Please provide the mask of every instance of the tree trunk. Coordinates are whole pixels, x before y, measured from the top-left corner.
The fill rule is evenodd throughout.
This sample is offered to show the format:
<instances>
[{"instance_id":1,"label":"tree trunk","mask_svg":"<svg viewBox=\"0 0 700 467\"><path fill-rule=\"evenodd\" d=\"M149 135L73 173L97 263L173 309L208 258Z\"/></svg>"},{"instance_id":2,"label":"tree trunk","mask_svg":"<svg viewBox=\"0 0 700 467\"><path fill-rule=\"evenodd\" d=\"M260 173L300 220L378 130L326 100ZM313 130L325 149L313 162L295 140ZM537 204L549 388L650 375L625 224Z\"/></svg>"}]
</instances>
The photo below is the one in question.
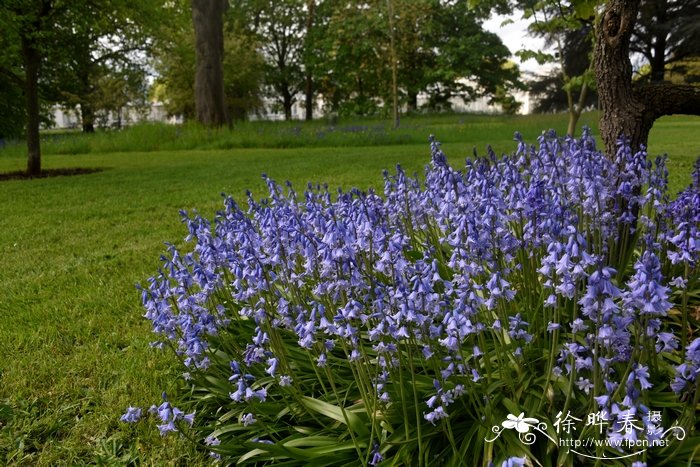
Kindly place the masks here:
<instances>
[{"instance_id":1,"label":"tree trunk","mask_svg":"<svg viewBox=\"0 0 700 467\"><path fill-rule=\"evenodd\" d=\"M228 0L192 0L192 15L195 34L195 97L196 117L198 121L205 125L216 126L222 126L228 123L224 91L223 70L223 57L224 53L223 28L224 14L228 7Z\"/></svg>"},{"instance_id":2,"label":"tree trunk","mask_svg":"<svg viewBox=\"0 0 700 467\"><path fill-rule=\"evenodd\" d=\"M418 110L418 94L417 92L412 90L408 90L407 93L407 107L409 112L414 112Z\"/></svg>"},{"instance_id":3,"label":"tree trunk","mask_svg":"<svg viewBox=\"0 0 700 467\"><path fill-rule=\"evenodd\" d=\"M307 63L305 71L305 120L309 121L313 120L314 91L313 86L313 78L312 73ZM309 38L311 34L314 22L315 8L315 0L309 0L307 4L306 41L306 47L309 47Z\"/></svg>"},{"instance_id":4,"label":"tree trunk","mask_svg":"<svg viewBox=\"0 0 700 467\"><path fill-rule=\"evenodd\" d=\"M83 132L88 133L94 133L94 110L91 103L86 102L88 101L84 101L80 103L82 127Z\"/></svg>"},{"instance_id":5,"label":"tree trunk","mask_svg":"<svg viewBox=\"0 0 700 467\"><path fill-rule=\"evenodd\" d=\"M609 0L596 30L596 41L594 55L594 64L599 96L600 118L600 131L608 157L614 157L618 138L623 137L628 138L633 152L637 151L642 145L646 146L650 130L655 120L664 115L679 114L700 114L700 87L662 83L636 87L632 83L632 68L629 56L629 48L630 38L636 21L640 0Z\"/></svg>"},{"instance_id":6,"label":"tree trunk","mask_svg":"<svg viewBox=\"0 0 700 467\"><path fill-rule=\"evenodd\" d=\"M666 39L667 35L665 31L669 27L666 23L667 19L667 10L668 6L666 1L657 0L653 3L654 9L655 27L659 28L664 32L657 34L653 46L653 56L650 63L651 69L651 82L663 82L665 75L666 53Z\"/></svg>"},{"instance_id":7,"label":"tree trunk","mask_svg":"<svg viewBox=\"0 0 700 467\"><path fill-rule=\"evenodd\" d=\"M400 123L399 118L397 73L398 75L397 66L397 59L395 39L394 16L394 10L392 0L387 0L387 10L390 44L390 53L392 76L392 104L393 126L394 128L398 128Z\"/></svg>"},{"instance_id":8,"label":"tree trunk","mask_svg":"<svg viewBox=\"0 0 700 467\"><path fill-rule=\"evenodd\" d=\"M292 116L293 96L289 91L288 87L282 92L283 102L283 107L285 119L286 121L292 120Z\"/></svg>"},{"instance_id":9,"label":"tree trunk","mask_svg":"<svg viewBox=\"0 0 700 467\"><path fill-rule=\"evenodd\" d=\"M305 120L309 121L313 120L313 108L314 104L313 81L311 73L307 71L306 75L305 94Z\"/></svg>"},{"instance_id":10,"label":"tree trunk","mask_svg":"<svg viewBox=\"0 0 700 467\"><path fill-rule=\"evenodd\" d=\"M569 96L569 100L570 104L569 109L569 118L567 130L567 135L573 137L575 136L576 128L587 98L588 88L587 84L583 82L581 89L579 93L579 97L578 101L575 105L571 105L572 100L572 96ZM570 93L573 91L570 90L566 93Z\"/></svg>"},{"instance_id":11,"label":"tree trunk","mask_svg":"<svg viewBox=\"0 0 700 467\"><path fill-rule=\"evenodd\" d=\"M39 128L40 122L38 81L40 61L40 55L36 45L33 40L27 37L22 37L22 50L25 72L25 94L27 113L28 116L26 134L28 154L27 170L27 174L31 176L38 176L41 172L41 156Z\"/></svg>"}]
</instances>

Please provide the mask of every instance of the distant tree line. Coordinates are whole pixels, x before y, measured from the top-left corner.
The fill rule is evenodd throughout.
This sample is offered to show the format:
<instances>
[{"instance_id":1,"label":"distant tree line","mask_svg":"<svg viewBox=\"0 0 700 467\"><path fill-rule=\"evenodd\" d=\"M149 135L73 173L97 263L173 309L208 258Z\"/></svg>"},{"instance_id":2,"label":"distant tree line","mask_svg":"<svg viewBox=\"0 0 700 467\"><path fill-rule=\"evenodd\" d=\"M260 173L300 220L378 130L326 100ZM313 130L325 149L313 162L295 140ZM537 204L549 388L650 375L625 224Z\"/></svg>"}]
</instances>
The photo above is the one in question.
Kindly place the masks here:
<instances>
[{"instance_id":1,"label":"distant tree line","mask_svg":"<svg viewBox=\"0 0 700 467\"><path fill-rule=\"evenodd\" d=\"M223 76L228 114L236 120L260 108L264 97L271 99L288 120L292 117L292 107L297 101L304 106L306 119L312 119L316 97L322 96L328 112L340 115L370 115L389 112L389 104L396 93L400 107L417 110L419 92L428 94L428 106L436 109L448 106L449 99L457 96L469 101L485 95L490 96L496 101L507 101L508 93L520 85L518 68L509 60L510 52L495 34L484 31L480 24L487 15L468 8L465 2L447 2L436 0L277 0L232 0L224 15L224 35ZM178 20L165 23L155 53L160 89L169 111L193 119L196 107L192 87L195 56L192 52L196 35L189 17L189 1L170 2L168 16ZM396 67L396 92L392 87L392 69ZM396 39L393 52L391 48L392 37Z\"/></svg>"}]
</instances>

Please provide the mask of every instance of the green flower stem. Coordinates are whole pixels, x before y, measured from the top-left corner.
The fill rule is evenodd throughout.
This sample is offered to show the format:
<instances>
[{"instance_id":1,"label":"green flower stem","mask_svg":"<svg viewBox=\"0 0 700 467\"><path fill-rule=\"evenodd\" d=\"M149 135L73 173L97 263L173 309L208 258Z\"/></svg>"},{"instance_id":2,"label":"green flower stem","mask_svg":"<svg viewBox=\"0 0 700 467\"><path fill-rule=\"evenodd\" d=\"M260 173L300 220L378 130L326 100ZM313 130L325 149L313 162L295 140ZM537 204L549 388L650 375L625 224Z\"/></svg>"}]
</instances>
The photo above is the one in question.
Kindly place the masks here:
<instances>
[{"instance_id":1,"label":"green flower stem","mask_svg":"<svg viewBox=\"0 0 700 467\"><path fill-rule=\"evenodd\" d=\"M681 336L681 348L685 355L687 344L688 346L688 327L689 329L688 320L688 291L689 265L687 260L684 265L684 273L683 278L686 284L683 290L681 302L682 321Z\"/></svg>"},{"instance_id":2,"label":"green flower stem","mask_svg":"<svg viewBox=\"0 0 700 467\"><path fill-rule=\"evenodd\" d=\"M419 457L418 455L419 462L419 466L423 465L424 458L423 451L424 453L422 430L422 419L419 404L418 392L414 383L413 388L414 411L415 411L418 447ZM416 371L414 363L414 359L411 350L414 346L417 348L415 341L411 341L407 346L409 363L412 375L416 376Z\"/></svg>"}]
</instances>

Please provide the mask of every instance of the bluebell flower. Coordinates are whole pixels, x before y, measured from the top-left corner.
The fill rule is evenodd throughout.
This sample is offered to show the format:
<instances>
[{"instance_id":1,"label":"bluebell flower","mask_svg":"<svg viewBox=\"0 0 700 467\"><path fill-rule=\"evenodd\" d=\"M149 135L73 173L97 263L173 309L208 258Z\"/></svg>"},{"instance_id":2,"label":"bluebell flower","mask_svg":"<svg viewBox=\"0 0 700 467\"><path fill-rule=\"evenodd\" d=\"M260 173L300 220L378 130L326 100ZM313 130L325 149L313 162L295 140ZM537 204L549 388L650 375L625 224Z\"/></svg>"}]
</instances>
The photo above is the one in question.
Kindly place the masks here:
<instances>
[{"instance_id":1,"label":"bluebell flower","mask_svg":"<svg viewBox=\"0 0 700 467\"><path fill-rule=\"evenodd\" d=\"M432 411L426 414L424 414L424 418L434 426L439 420L449 417L442 406L438 406Z\"/></svg>"},{"instance_id":2,"label":"bluebell flower","mask_svg":"<svg viewBox=\"0 0 700 467\"><path fill-rule=\"evenodd\" d=\"M687 390L691 390L695 387L699 376L700 378L700 338L695 338L686 348L686 354L685 361L675 367L675 373L674 378L670 385L673 391L679 394Z\"/></svg>"},{"instance_id":3,"label":"bluebell flower","mask_svg":"<svg viewBox=\"0 0 700 467\"><path fill-rule=\"evenodd\" d=\"M241 416L241 422L244 426L248 426L257 422L257 421L252 413L247 413Z\"/></svg>"},{"instance_id":4,"label":"bluebell flower","mask_svg":"<svg viewBox=\"0 0 700 467\"><path fill-rule=\"evenodd\" d=\"M526 465L527 459L524 457L511 457L507 459L501 464L501 467L522 467Z\"/></svg>"},{"instance_id":5,"label":"bluebell flower","mask_svg":"<svg viewBox=\"0 0 700 467\"><path fill-rule=\"evenodd\" d=\"M142 415L142 409L137 407L131 407L131 406L127 408L126 413L121 416L120 420L124 422L133 423L138 422Z\"/></svg>"}]
</instances>

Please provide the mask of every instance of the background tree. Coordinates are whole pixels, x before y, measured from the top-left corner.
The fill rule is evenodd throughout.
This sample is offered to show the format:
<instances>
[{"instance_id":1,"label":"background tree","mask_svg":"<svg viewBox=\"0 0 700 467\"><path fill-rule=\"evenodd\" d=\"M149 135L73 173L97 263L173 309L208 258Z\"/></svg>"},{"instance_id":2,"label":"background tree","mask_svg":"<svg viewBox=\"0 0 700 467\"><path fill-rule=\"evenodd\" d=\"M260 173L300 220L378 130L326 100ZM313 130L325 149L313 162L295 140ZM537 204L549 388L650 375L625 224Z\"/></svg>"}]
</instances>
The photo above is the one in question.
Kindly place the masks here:
<instances>
[{"instance_id":1,"label":"background tree","mask_svg":"<svg viewBox=\"0 0 700 467\"><path fill-rule=\"evenodd\" d=\"M396 45L397 39L395 24L396 20L393 0L386 0L386 7L387 24L388 28L387 33L389 37L389 56L392 80L391 81L391 92L392 112L393 124L394 128L398 128L400 123L399 118L398 87L398 61Z\"/></svg>"},{"instance_id":2,"label":"background tree","mask_svg":"<svg viewBox=\"0 0 700 467\"><path fill-rule=\"evenodd\" d=\"M380 94L390 95L390 87L385 84L391 82L391 75L387 63L386 19L377 14L381 5L378 1L372 2L334 0L325 4L328 9L328 18L323 41L319 43L321 50L319 54L321 58L317 66L319 79L318 87L324 99L327 112L343 115L355 115L364 116L379 113Z\"/></svg>"},{"instance_id":3,"label":"background tree","mask_svg":"<svg viewBox=\"0 0 700 467\"><path fill-rule=\"evenodd\" d=\"M667 65L679 63L692 57L700 57L700 3L696 0L642 0L640 4L637 22L630 41L630 51L642 55L650 66L645 76L648 81L655 82L665 81L665 72Z\"/></svg>"},{"instance_id":4,"label":"background tree","mask_svg":"<svg viewBox=\"0 0 700 467\"><path fill-rule=\"evenodd\" d=\"M264 0L243 0L238 3L240 10L245 11L250 19L249 26L259 45L266 64L265 69L265 82L273 99L281 106L286 120L292 119L292 108L296 101L297 95L304 90L305 82L310 78L304 74L304 47L306 43L306 34L313 26L313 16L316 10L315 3L302 0L284 0L272 2Z\"/></svg>"},{"instance_id":5,"label":"background tree","mask_svg":"<svg viewBox=\"0 0 700 467\"><path fill-rule=\"evenodd\" d=\"M26 122L25 129L28 151L28 173L35 176L41 172L41 156L39 134L42 104L62 103L71 106L79 104L83 114L83 123L87 131L93 130L95 97L98 81L107 82L105 78L113 70L123 77L126 70L133 76L136 60L132 52L143 52L146 34L143 26L157 9L158 0L141 1L129 0L104 0L98 7L94 2L83 0L66 1L56 0L7 0L0 3L0 28L3 32L0 39L0 70L8 83L14 84L16 90L7 92L8 96L16 95L19 88L24 96ZM103 103L108 93L102 92Z\"/></svg>"},{"instance_id":6,"label":"background tree","mask_svg":"<svg viewBox=\"0 0 700 467\"><path fill-rule=\"evenodd\" d=\"M507 66L510 53L497 36L482 30L478 10L470 10L464 2L442 2L435 0L392 0L391 5L395 13L392 29L388 28L386 1L336 2L331 14L324 44L327 70L324 74L322 94L334 111L364 115L390 109L393 98L390 30L395 30L396 71L399 102L410 111L417 110L419 93L428 94L428 106L436 110L448 106L451 97L460 97L468 102L484 95L494 95L499 87L510 90L517 85L519 74L517 67Z\"/></svg>"},{"instance_id":7,"label":"background tree","mask_svg":"<svg viewBox=\"0 0 700 467\"><path fill-rule=\"evenodd\" d=\"M96 116L125 106L124 93L128 90L128 98L138 101L145 99L146 58L150 51L151 39L155 22L161 20L160 7L162 2L158 0L103 0L99 5L93 2L84 2L80 7L65 9L63 26L69 39L60 48L54 47L47 50L47 62L52 64L51 77L58 82L53 88L61 91L53 99L69 107L79 107L83 132L94 132ZM122 80L127 84L118 93L112 94L115 83ZM100 89L100 84L109 85L109 89ZM115 100L110 102L110 96L114 96Z\"/></svg>"},{"instance_id":8,"label":"background tree","mask_svg":"<svg viewBox=\"0 0 700 467\"><path fill-rule=\"evenodd\" d=\"M224 43L224 14L228 8L228 0L191 0L195 42L195 79L194 83L195 97L195 109L197 120L202 124L214 126L221 126L227 124L229 120L226 112L223 71Z\"/></svg>"},{"instance_id":9,"label":"background tree","mask_svg":"<svg viewBox=\"0 0 700 467\"><path fill-rule=\"evenodd\" d=\"M196 119L194 94L195 50L194 28L191 16L191 7L188 0L178 0L164 6L163 14L170 19L161 23L155 36L154 53L154 66L157 76L154 88L154 96L157 101L162 102L167 113L172 116L180 116L187 120L192 120Z\"/></svg>"},{"instance_id":10,"label":"background tree","mask_svg":"<svg viewBox=\"0 0 700 467\"><path fill-rule=\"evenodd\" d=\"M0 89L2 89L2 97L0 101L0 139L19 137L23 135L26 121L26 102L23 91L25 83L23 78L22 59L19 47L18 32L16 26L13 22L16 14L3 6L0 10L0 28L3 32L0 36Z\"/></svg>"},{"instance_id":11,"label":"background tree","mask_svg":"<svg viewBox=\"0 0 700 467\"><path fill-rule=\"evenodd\" d=\"M3 44L9 48L3 55L4 61L2 72L14 82L21 85L24 96L25 115L27 119L25 132L28 152L27 167L27 174L31 176L39 175L41 171L41 153L39 133L40 121L40 94L39 89L40 69L47 50L54 42L56 30L55 25L60 23L60 17L64 9L64 5L47 0L18 0L13 2L3 2L0 12L0 28L3 32Z\"/></svg>"},{"instance_id":12,"label":"background tree","mask_svg":"<svg viewBox=\"0 0 700 467\"><path fill-rule=\"evenodd\" d=\"M555 50L553 55L537 50L523 50L518 53L522 59L535 58L539 64L556 64L556 74L561 77L559 89L565 95L568 117L567 134L573 136L580 116L588 102L589 91L595 87L591 66L590 53L592 49L594 10L595 3L588 0L549 0L532 2L527 0L518 4L524 11L524 17L534 21L529 27L530 34L544 38L546 47Z\"/></svg>"},{"instance_id":13,"label":"background tree","mask_svg":"<svg viewBox=\"0 0 700 467\"><path fill-rule=\"evenodd\" d=\"M601 113L600 130L608 155L613 155L616 151L616 141L621 136L629 138L633 150L647 144L649 132L655 120L664 115L679 114L700 114L700 87L667 83L656 83L632 85L632 67L630 59L630 42L639 12L640 0L609 0L606 4L596 29L596 38L594 58Z\"/></svg>"},{"instance_id":14,"label":"background tree","mask_svg":"<svg viewBox=\"0 0 700 467\"><path fill-rule=\"evenodd\" d=\"M128 67L122 70L113 69L98 78L95 84L95 90L90 100L94 110L93 123L102 128L112 127L118 129L134 120L140 120L146 118L150 110L149 88L142 70L138 68L134 69Z\"/></svg>"},{"instance_id":15,"label":"background tree","mask_svg":"<svg viewBox=\"0 0 700 467\"><path fill-rule=\"evenodd\" d=\"M320 15L316 0L307 0L306 5L306 25L304 41L303 54L304 82L304 91L305 99L304 103L305 111L305 120L309 121L313 119L315 103L315 74L314 72L316 60L314 43L320 36L317 32L319 23L323 22L323 15Z\"/></svg>"},{"instance_id":16,"label":"background tree","mask_svg":"<svg viewBox=\"0 0 700 467\"><path fill-rule=\"evenodd\" d=\"M426 90L430 93L432 100L444 101L450 97L457 96L468 102L483 96L494 96L497 92L510 91L521 87L519 69L509 60L511 53L496 34L483 30L481 23L488 15L487 11L476 8L470 9L467 2L438 2L433 16L429 46L435 53L435 66L425 70L428 78ZM497 10L501 6L496 4Z\"/></svg>"},{"instance_id":17,"label":"background tree","mask_svg":"<svg viewBox=\"0 0 700 467\"><path fill-rule=\"evenodd\" d=\"M593 33L593 24L589 23L583 27L564 31L562 55L559 59L562 68L553 68L549 73L537 75L532 79L528 81L530 96L535 99L534 112L553 112L568 111L571 102L581 103L581 109L597 106L597 95L591 76L587 77L591 80L587 85L587 91L582 101L579 94L578 99L574 100L576 89L572 86L566 86L567 77L580 77L591 71L591 61L593 46L591 38Z\"/></svg>"},{"instance_id":18,"label":"background tree","mask_svg":"<svg viewBox=\"0 0 700 467\"><path fill-rule=\"evenodd\" d=\"M181 116L186 120L195 119L194 73L195 67L195 47L194 32L188 0L180 0L168 4L166 8L168 21L162 23L155 40L154 55L154 66L158 76L156 80L156 99L162 102L168 114ZM264 62L258 50L258 45L240 25L246 21L235 7L229 9L225 15L223 76L227 115L234 120L241 120L262 107L261 91L264 69Z\"/></svg>"}]
</instances>

